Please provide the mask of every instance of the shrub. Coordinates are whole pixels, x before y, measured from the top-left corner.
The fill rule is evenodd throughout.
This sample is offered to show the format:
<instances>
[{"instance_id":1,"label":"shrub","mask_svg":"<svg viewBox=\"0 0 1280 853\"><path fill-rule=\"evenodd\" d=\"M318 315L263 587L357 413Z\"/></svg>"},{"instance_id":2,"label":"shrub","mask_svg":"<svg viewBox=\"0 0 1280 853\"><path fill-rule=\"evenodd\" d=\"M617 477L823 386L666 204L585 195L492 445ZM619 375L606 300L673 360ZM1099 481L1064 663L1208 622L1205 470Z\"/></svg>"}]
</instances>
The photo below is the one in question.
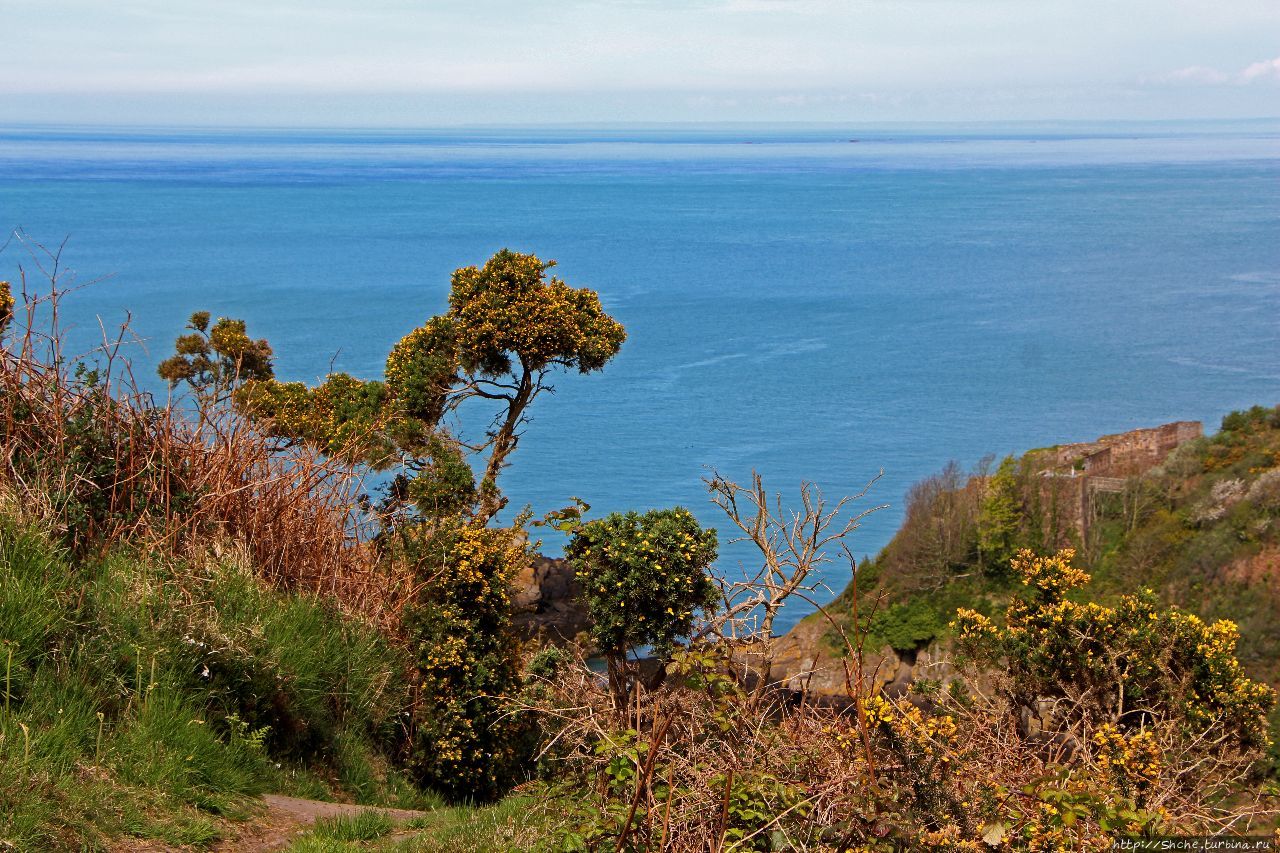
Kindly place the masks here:
<instances>
[{"instance_id":1,"label":"shrub","mask_svg":"<svg viewBox=\"0 0 1280 853\"><path fill-rule=\"evenodd\" d=\"M501 795L518 779L525 757L520 754L522 721L504 715L505 704L519 687L518 646L510 626L510 582L529 557L515 530L490 529L475 523L455 522L433 530L421 525L401 532L402 547L408 549L419 576L419 596L405 612L404 625L413 643L418 674L418 701L411 760L420 781L455 799L489 800Z\"/></svg>"},{"instance_id":2,"label":"shrub","mask_svg":"<svg viewBox=\"0 0 1280 853\"><path fill-rule=\"evenodd\" d=\"M1120 750L1141 765L1152 736L1160 738L1162 757L1179 765L1162 771L1167 785L1196 787L1206 795L1218 785L1234 784L1242 768L1259 759L1269 744L1266 717L1276 698L1270 688L1247 678L1234 654L1239 630L1226 619L1211 623L1178 609L1162 607L1150 590L1122 597L1117 607L1078 603L1065 597L1089 582L1089 575L1071 564L1075 553L1066 549L1046 558L1022 551L1012 562L1027 591L1008 606L1003 628L973 611L961 610L952 626L958 633L957 649L971 661L1008 672L1002 688L1013 714L1037 719L1043 736L1063 738L1090 760L1115 767L1108 754Z\"/></svg>"},{"instance_id":3,"label":"shrub","mask_svg":"<svg viewBox=\"0 0 1280 853\"><path fill-rule=\"evenodd\" d=\"M871 636L882 641L897 651L904 652L915 650L934 640L944 627L932 605L920 598L914 598L904 603L896 603L875 614L870 622L869 631Z\"/></svg>"},{"instance_id":4,"label":"shrub","mask_svg":"<svg viewBox=\"0 0 1280 853\"><path fill-rule=\"evenodd\" d=\"M615 691L620 697L626 690L626 680L623 670L628 651L649 645L660 659L670 654L677 639L689 635L697 610L713 608L719 591L706 570L716 558L717 540L715 529L702 529L688 509L680 508L615 514L578 526L565 552L572 561L592 619L592 639L607 658Z\"/></svg>"}]
</instances>

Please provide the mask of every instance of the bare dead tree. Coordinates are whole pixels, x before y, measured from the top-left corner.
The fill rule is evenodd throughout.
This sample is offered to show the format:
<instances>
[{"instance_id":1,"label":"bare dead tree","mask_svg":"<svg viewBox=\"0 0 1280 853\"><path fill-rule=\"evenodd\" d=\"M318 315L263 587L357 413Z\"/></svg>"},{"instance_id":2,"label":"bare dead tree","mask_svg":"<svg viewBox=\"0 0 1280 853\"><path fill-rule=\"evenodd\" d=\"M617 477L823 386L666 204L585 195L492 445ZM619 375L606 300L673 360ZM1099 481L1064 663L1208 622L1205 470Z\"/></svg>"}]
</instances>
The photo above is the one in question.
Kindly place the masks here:
<instances>
[{"instance_id":1,"label":"bare dead tree","mask_svg":"<svg viewBox=\"0 0 1280 853\"><path fill-rule=\"evenodd\" d=\"M862 499L881 475L877 475L859 492L829 504L815 484L804 480L799 487L799 508L786 508L781 494L769 494L759 473L753 470L750 487L730 481L714 470L704 479L713 501L741 533L730 542L750 541L758 551L762 563L756 571L739 580L720 579L724 607L705 625L700 635L748 641L760 644L759 684L768 685L772 666L773 627L779 610L793 595L809 599L824 585L813 577L815 570L831 561L830 551L840 545L872 513L887 507L881 504L853 514L845 511L852 502Z\"/></svg>"}]
</instances>

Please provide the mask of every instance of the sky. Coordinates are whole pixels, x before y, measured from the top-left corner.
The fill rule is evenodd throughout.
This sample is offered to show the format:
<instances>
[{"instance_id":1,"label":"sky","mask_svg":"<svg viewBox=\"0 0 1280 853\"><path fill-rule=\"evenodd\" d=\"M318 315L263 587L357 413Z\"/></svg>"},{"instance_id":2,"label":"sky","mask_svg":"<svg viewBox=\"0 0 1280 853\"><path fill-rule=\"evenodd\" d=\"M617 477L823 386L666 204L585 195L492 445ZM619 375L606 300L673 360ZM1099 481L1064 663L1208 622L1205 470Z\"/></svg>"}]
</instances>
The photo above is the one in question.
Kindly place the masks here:
<instances>
[{"instance_id":1,"label":"sky","mask_svg":"<svg viewBox=\"0 0 1280 853\"><path fill-rule=\"evenodd\" d=\"M50 123L383 126L663 122L827 122L1251 118L1280 116L1280 0L491 0L201 0L0 0L5 37L0 55L0 123Z\"/></svg>"}]
</instances>

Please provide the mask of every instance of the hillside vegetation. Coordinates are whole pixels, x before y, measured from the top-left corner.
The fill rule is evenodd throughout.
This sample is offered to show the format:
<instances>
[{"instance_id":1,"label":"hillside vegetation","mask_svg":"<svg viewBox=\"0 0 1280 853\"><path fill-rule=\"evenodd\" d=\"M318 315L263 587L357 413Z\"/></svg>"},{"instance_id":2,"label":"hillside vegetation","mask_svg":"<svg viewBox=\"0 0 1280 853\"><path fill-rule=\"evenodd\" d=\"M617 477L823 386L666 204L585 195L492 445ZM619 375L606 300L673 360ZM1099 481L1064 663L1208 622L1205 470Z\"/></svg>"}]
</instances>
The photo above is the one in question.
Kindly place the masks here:
<instances>
[{"instance_id":1,"label":"hillside vegetation","mask_svg":"<svg viewBox=\"0 0 1280 853\"><path fill-rule=\"evenodd\" d=\"M63 354L56 287L19 305L0 287L0 846L20 850L236 849L265 792L421 810L415 816L335 812L291 840L293 850L830 851L1107 849L1117 838L1275 831L1277 788L1266 760L1275 692L1259 680L1273 637L1260 591L1271 588L1279 414L1267 409L1232 416L1219 436L1189 445L1100 503L1074 553L1070 518L1054 510L1053 490L1026 456L972 479L952 471L915 492L904 529L831 613L831 639L846 663L840 708L800 700L777 684L772 622L781 608L816 595L818 568L841 558L862 516L855 496L828 500L809 482L790 498L771 492L757 472L746 486L714 474L705 480L710 500L759 556L758 567L739 578L716 569L720 535L683 506L591 518L587 503L498 523L506 499L499 485L538 397L558 370L600 371L626 339L594 293L549 275L552 264L506 250L454 274L448 308L391 347L382 379L333 374L313 385L276 379L271 346L239 320L196 312L159 372L178 395L163 405L137 387L117 341L84 358ZM562 531L591 627L576 645L524 643L513 630L513 583L537 553L529 531L543 525ZM881 695L862 677L862 650L882 640L907 649L947 635L955 640L954 678L902 697ZM1212 609L1241 618L1246 636ZM851 611L883 594L888 606Z\"/></svg>"},{"instance_id":2,"label":"hillside vegetation","mask_svg":"<svg viewBox=\"0 0 1280 853\"><path fill-rule=\"evenodd\" d=\"M1208 620L1229 619L1240 627L1239 659L1253 679L1280 685L1280 408L1257 407L1226 416L1216 434L1183 442L1158 465L1125 479L1119 491L1093 494L1085 535L1067 519L1045 475L1051 448L1005 459L997 467L988 461L967 475L954 464L916 485L908 495L904 523L887 548L856 571L868 647L887 645L904 652L955 636L950 624L958 607L998 615L1019 586L1009 570L1009 558L1021 547L1043 552L1071 546L1093 577L1088 595L1112 604L1127 592L1149 588L1163 601L1191 611ZM847 590L832 610L847 625L852 611L852 593ZM829 636L831 651L841 651L837 633Z\"/></svg>"}]
</instances>

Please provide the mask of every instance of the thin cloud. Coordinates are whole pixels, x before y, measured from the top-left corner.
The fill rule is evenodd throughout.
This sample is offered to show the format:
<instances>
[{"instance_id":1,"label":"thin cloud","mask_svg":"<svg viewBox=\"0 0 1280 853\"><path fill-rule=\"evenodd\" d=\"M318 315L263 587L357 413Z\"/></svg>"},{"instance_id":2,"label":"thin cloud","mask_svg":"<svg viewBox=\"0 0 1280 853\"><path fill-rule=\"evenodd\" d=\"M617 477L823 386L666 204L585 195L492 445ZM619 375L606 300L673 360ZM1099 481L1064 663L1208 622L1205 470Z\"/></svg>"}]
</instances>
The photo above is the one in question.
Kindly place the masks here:
<instances>
[{"instance_id":1,"label":"thin cloud","mask_svg":"<svg viewBox=\"0 0 1280 853\"><path fill-rule=\"evenodd\" d=\"M1231 79L1229 74L1214 68L1203 66L1190 66L1165 74L1161 80L1165 82L1175 82L1214 85L1226 83Z\"/></svg>"},{"instance_id":2,"label":"thin cloud","mask_svg":"<svg viewBox=\"0 0 1280 853\"><path fill-rule=\"evenodd\" d=\"M1269 81L1274 82L1280 81L1280 56L1273 59L1254 63L1243 70L1240 75L1241 82Z\"/></svg>"},{"instance_id":3,"label":"thin cloud","mask_svg":"<svg viewBox=\"0 0 1280 853\"><path fill-rule=\"evenodd\" d=\"M1269 82L1280 82L1280 57L1273 59L1256 62L1235 73L1227 72L1217 68L1197 65L1176 70L1142 82L1162 84L1177 84L1207 86L1236 85L1244 85Z\"/></svg>"}]
</instances>

